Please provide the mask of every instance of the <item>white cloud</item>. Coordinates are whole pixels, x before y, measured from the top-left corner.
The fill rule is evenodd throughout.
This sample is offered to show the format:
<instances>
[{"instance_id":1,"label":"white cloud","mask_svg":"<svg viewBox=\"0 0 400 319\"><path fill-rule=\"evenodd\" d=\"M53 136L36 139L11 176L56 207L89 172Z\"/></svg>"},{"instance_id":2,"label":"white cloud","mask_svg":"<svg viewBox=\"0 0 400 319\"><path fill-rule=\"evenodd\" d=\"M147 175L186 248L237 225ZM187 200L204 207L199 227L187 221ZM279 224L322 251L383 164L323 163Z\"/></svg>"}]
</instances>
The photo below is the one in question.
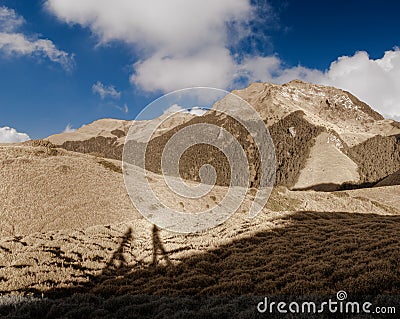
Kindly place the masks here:
<instances>
[{"instance_id":1,"label":"white cloud","mask_svg":"<svg viewBox=\"0 0 400 319\"><path fill-rule=\"evenodd\" d=\"M6 127L1 127L0 130L0 143L8 143L21 142L25 141L30 140L30 137L27 135L29 134L17 132L14 128Z\"/></svg>"},{"instance_id":2,"label":"white cloud","mask_svg":"<svg viewBox=\"0 0 400 319\"><path fill-rule=\"evenodd\" d=\"M126 103L122 106L112 103L110 105L119 110L122 112L127 113L129 112L129 108L127 104Z\"/></svg>"},{"instance_id":3,"label":"white cloud","mask_svg":"<svg viewBox=\"0 0 400 319\"><path fill-rule=\"evenodd\" d=\"M42 56L47 58L51 61L60 64L65 70L70 71L74 67L73 57L69 54L63 51L57 49L53 42L49 40L45 39L31 40L27 38L24 34L20 33L6 33L0 32L0 50L10 56L15 55L23 55Z\"/></svg>"},{"instance_id":4,"label":"white cloud","mask_svg":"<svg viewBox=\"0 0 400 319\"><path fill-rule=\"evenodd\" d=\"M396 48L390 51L386 51L383 57L379 59L371 59L367 52L362 51L357 53L352 56L344 56L333 62L328 70L319 81L320 83L335 86L349 91L356 95L384 115L390 117L400 116L400 49Z\"/></svg>"},{"instance_id":5,"label":"white cloud","mask_svg":"<svg viewBox=\"0 0 400 319\"><path fill-rule=\"evenodd\" d=\"M98 38L100 44L105 44L116 40L124 42L135 49L140 55L140 61L134 64L135 73L131 76L131 82L138 87L148 91L168 91L190 86L211 86L224 88L229 85L236 72L236 63L228 47L239 39L231 37L232 26L235 26L237 36L244 37L247 33L245 26L253 14L249 0L168 0L139 1L121 0L110 1L102 0L87 0L83 2L78 0L47 0L45 5L48 11L54 14L61 20L71 24L79 24L90 29Z\"/></svg>"},{"instance_id":6,"label":"white cloud","mask_svg":"<svg viewBox=\"0 0 400 319\"><path fill-rule=\"evenodd\" d=\"M125 102L123 109L124 112L127 113L129 112L129 108L127 104Z\"/></svg>"},{"instance_id":7,"label":"white cloud","mask_svg":"<svg viewBox=\"0 0 400 319\"><path fill-rule=\"evenodd\" d=\"M92 92L96 94L96 93L100 95L101 99L106 99L104 98L108 97L116 99L119 99L121 95L121 92L117 91L114 86L110 85L105 86L104 84L99 81L92 85Z\"/></svg>"},{"instance_id":8,"label":"white cloud","mask_svg":"<svg viewBox=\"0 0 400 319\"><path fill-rule=\"evenodd\" d=\"M243 63L240 69L241 74L250 81L262 81L278 83L284 83L294 79L300 79L309 82L333 86L349 91L368 104L386 117L399 118L400 114L400 49L396 48L386 52L382 58L373 60L369 57L368 53L363 51L357 52L352 56L343 56L332 62L329 69L323 72L318 70L305 68L301 66L291 67L286 67L278 57L254 57L246 59Z\"/></svg>"},{"instance_id":9,"label":"white cloud","mask_svg":"<svg viewBox=\"0 0 400 319\"><path fill-rule=\"evenodd\" d=\"M25 20L15 12L15 11L4 6L3 6L1 7L0 8L0 29L4 32L12 32L21 27L25 22Z\"/></svg>"},{"instance_id":10,"label":"white cloud","mask_svg":"<svg viewBox=\"0 0 400 319\"><path fill-rule=\"evenodd\" d=\"M65 128L62 133L71 133L77 130L73 128L71 124L68 123L66 127Z\"/></svg>"},{"instance_id":11,"label":"white cloud","mask_svg":"<svg viewBox=\"0 0 400 319\"><path fill-rule=\"evenodd\" d=\"M323 72L316 70L306 68L301 66L291 67L286 67L280 58L276 56L261 57L257 56L253 57L247 57L238 67L238 71L241 76L247 79L248 82L260 81L278 83L285 83L295 79L303 79L311 82L315 82L323 76Z\"/></svg>"},{"instance_id":12,"label":"white cloud","mask_svg":"<svg viewBox=\"0 0 400 319\"><path fill-rule=\"evenodd\" d=\"M74 63L73 55L58 49L51 40L45 39L30 38L26 35L16 31L24 24L25 20L13 10L3 6L0 9L0 51L9 56L34 56L46 58L53 62L60 64L64 69L68 71L72 70Z\"/></svg>"},{"instance_id":13,"label":"white cloud","mask_svg":"<svg viewBox=\"0 0 400 319\"><path fill-rule=\"evenodd\" d=\"M189 113L193 115L200 116L201 116L207 112L207 109L205 109L198 107L194 107L190 109Z\"/></svg>"},{"instance_id":14,"label":"white cloud","mask_svg":"<svg viewBox=\"0 0 400 319\"><path fill-rule=\"evenodd\" d=\"M79 0L48 0L45 7L60 19L71 24L77 23L90 28L98 36L100 41L104 43L116 40L121 40L128 43L137 45L146 50L152 49L176 53L189 50L203 48L205 44L214 44L227 43L226 22L239 22L248 18L251 12L251 7L248 0L221 0L217 1L211 0L172 0L166 1L162 0L144 1L118 0L113 1L103 0L87 0L83 2Z\"/></svg>"},{"instance_id":15,"label":"white cloud","mask_svg":"<svg viewBox=\"0 0 400 319\"><path fill-rule=\"evenodd\" d=\"M206 49L200 51L195 54L187 56L163 57L159 55L155 55L146 60L135 63L135 73L131 77L131 82L147 91L160 90L164 92L169 92L181 88L203 86L222 88L228 87L235 75L236 66L228 50L224 48L215 47Z\"/></svg>"}]
</instances>

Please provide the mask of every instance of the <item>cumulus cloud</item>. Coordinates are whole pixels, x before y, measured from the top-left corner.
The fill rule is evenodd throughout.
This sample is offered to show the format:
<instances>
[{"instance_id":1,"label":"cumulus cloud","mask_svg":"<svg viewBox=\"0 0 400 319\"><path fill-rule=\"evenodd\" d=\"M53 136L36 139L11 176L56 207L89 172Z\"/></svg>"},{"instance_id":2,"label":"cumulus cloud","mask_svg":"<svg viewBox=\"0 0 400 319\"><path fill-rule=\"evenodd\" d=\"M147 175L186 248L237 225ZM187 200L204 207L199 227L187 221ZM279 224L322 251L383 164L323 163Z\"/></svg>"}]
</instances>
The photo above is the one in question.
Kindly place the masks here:
<instances>
[{"instance_id":1,"label":"cumulus cloud","mask_svg":"<svg viewBox=\"0 0 400 319\"><path fill-rule=\"evenodd\" d=\"M131 82L147 91L160 90L164 92L172 91L180 88L202 86L225 88L229 86L235 74L235 63L230 55L230 53L228 49L215 47L201 50L195 54L187 56L164 57L160 55L155 55L146 60L135 63L135 72L131 77Z\"/></svg>"},{"instance_id":2,"label":"cumulus cloud","mask_svg":"<svg viewBox=\"0 0 400 319\"><path fill-rule=\"evenodd\" d=\"M114 86L110 85L105 85L99 81L92 85L92 92L95 94L100 94L98 95L102 98L100 99L106 99L104 98L109 97L115 99L119 99L121 96L121 92L117 91Z\"/></svg>"},{"instance_id":3,"label":"cumulus cloud","mask_svg":"<svg viewBox=\"0 0 400 319\"><path fill-rule=\"evenodd\" d=\"M144 1L117 0L113 1L103 0L87 0L83 3L79 0L47 0L45 7L62 20L72 24L76 23L88 27L99 37L100 41L104 43L114 40L118 40L137 45L146 50L153 49L175 53L204 47L204 44L215 44L226 43L227 31L226 22L239 22L247 18L251 12L251 7L248 0L194 0L190 1L182 0L172 0L166 1L162 0Z\"/></svg>"},{"instance_id":4,"label":"cumulus cloud","mask_svg":"<svg viewBox=\"0 0 400 319\"><path fill-rule=\"evenodd\" d=\"M25 21L22 17L18 15L15 11L3 6L0 9L0 52L1 52L9 56L33 56L46 58L53 62L60 64L65 70L70 71L74 65L74 60L73 55L58 49L51 40L45 39L40 39L33 37L29 37L23 33L18 31Z\"/></svg>"},{"instance_id":5,"label":"cumulus cloud","mask_svg":"<svg viewBox=\"0 0 400 319\"><path fill-rule=\"evenodd\" d=\"M102 0L87 0L83 2L78 0L47 0L45 5L48 11L69 24L78 24L89 28L98 37L100 45L115 41L122 41L135 48L140 55L140 59L134 66L134 73L131 77L131 82L146 91L168 91L190 86L210 86L225 88L230 82L236 71L236 62L229 49L230 45L239 39L232 37L233 33L239 37L246 36L246 25L253 15L253 10L249 0L168 0L139 1L121 0L110 1ZM231 32L234 28L238 32Z\"/></svg>"},{"instance_id":6,"label":"cumulus cloud","mask_svg":"<svg viewBox=\"0 0 400 319\"><path fill-rule=\"evenodd\" d=\"M320 83L331 85L348 90L372 106L382 114L388 117L395 118L400 116L400 49L396 48L386 52L381 59L371 59L366 51L356 52L353 56L344 56L332 63L330 67L319 80Z\"/></svg>"},{"instance_id":7,"label":"cumulus cloud","mask_svg":"<svg viewBox=\"0 0 400 319\"><path fill-rule=\"evenodd\" d=\"M8 127L1 127L0 130L0 143L8 143L21 142L25 141L30 140L29 134L17 132L16 129Z\"/></svg>"},{"instance_id":8,"label":"cumulus cloud","mask_svg":"<svg viewBox=\"0 0 400 319\"><path fill-rule=\"evenodd\" d=\"M315 82L323 76L323 72L317 70L309 69L300 65L295 67L287 67L278 56L270 56L264 57L257 56L253 57L246 57L238 67L238 73L249 82L253 82L257 81L279 83L279 84L288 82L294 79L302 79L311 82Z\"/></svg>"},{"instance_id":9,"label":"cumulus cloud","mask_svg":"<svg viewBox=\"0 0 400 319\"><path fill-rule=\"evenodd\" d=\"M392 118L399 118L400 114L400 48L395 48L392 50L386 51L381 59L371 59L366 51L357 52L352 56L343 56L332 62L329 69L324 71L306 68L302 66L290 67L286 67L282 61L276 56L268 57L252 57L245 60L240 68L240 73L250 81L263 81L277 83L284 83L294 79L300 79L309 82L337 87L349 91L371 106L383 115Z\"/></svg>"}]
</instances>

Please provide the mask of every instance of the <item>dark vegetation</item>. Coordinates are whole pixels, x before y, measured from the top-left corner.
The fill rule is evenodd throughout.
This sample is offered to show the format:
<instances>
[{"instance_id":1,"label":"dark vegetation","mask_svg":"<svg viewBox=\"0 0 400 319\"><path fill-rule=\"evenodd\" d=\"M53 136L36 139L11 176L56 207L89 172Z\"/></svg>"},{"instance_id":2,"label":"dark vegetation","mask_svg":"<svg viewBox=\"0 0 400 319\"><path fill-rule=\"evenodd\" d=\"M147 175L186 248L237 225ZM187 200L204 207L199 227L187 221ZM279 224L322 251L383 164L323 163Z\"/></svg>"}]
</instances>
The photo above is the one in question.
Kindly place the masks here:
<instances>
[{"instance_id":1,"label":"dark vegetation","mask_svg":"<svg viewBox=\"0 0 400 319\"><path fill-rule=\"evenodd\" d=\"M294 186L298 179L300 172L304 168L312 147L315 143L315 139L320 133L324 131L324 128L313 125L303 118L304 114L302 111L296 111L276 123L269 128L270 133L275 145L276 160L277 164L276 171L276 185L291 187ZM295 132L294 136L290 133L289 128L294 128Z\"/></svg>"},{"instance_id":2,"label":"dark vegetation","mask_svg":"<svg viewBox=\"0 0 400 319\"><path fill-rule=\"evenodd\" d=\"M275 147L276 161L276 185L279 185L291 187L295 184L301 171L304 167L316 137L325 129L313 125L303 118L304 114L301 110L289 115L269 128L270 134ZM156 173L161 173L161 158L164 147L171 137L178 131L187 126L199 123L207 123L214 124L227 130L232 133L241 145L246 154L250 164L249 170L250 174L250 187L257 187L259 183L258 178L260 170L260 163L259 154L253 141L245 129L241 124L231 118L214 114L209 114L202 117L197 117L186 123L181 125L162 135L151 140L146 150L146 168ZM230 182L230 168L229 163L224 154L212 145L198 144L187 149L184 153L180 160L180 173L183 178L190 180L200 181L199 172L200 167L205 164L210 164L217 169L217 185L227 186ZM136 147L136 143L132 141L127 143L128 151L130 147L133 152ZM294 135L290 133L290 127L296 131Z\"/></svg>"},{"instance_id":3,"label":"dark vegetation","mask_svg":"<svg viewBox=\"0 0 400 319\"><path fill-rule=\"evenodd\" d=\"M299 212L282 219L283 226L259 232L249 237L235 240L219 248L185 258L181 263L160 265L159 261L169 257L155 227L153 235L154 256L153 263L138 269L131 268L123 258L122 252L129 247L128 243L135 240L134 230L128 231L120 246L101 274L82 286L74 288L56 288L46 292L47 299L10 306L0 306L0 316L14 318L186 318L256 318L255 307L261 296L272 296L287 299L308 296L328 296L334 300L337 291L345 290L351 300L358 300L363 296L373 296L379 306L391 299L391 305L397 305L400 292L400 216L387 216L368 214ZM328 314L317 318L333 318ZM40 297L41 291L31 291Z\"/></svg>"},{"instance_id":4,"label":"dark vegetation","mask_svg":"<svg viewBox=\"0 0 400 319\"><path fill-rule=\"evenodd\" d=\"M103 159L98 159L98 163L104 167L110 170L115 172L123 174L122 169L122 168L111 162Z\"/></svg>"},{"instance_id":5,"label":"dark vegetation","mask_svg":"<svg viewBox=\"0 0 400 319\"><path fill-rule=\"evenodd\" d=\"M360 144L348 149L348 156L354 160L358 166L361 180L361 183L376 183L397 171L400 170L400 135L389 136L385 137L377 135Z\"/></svg>"},{"instance_id":6,"label":"dark vegetation","mask_svg":"<svg viewBox=\"0 0 400 319\"><path fill-rule=\"evenodd\" d=\"M258 179L260 168L260 155L252 137L240 123L231 117L215 112L210 112L205 115L200 117L195 117L189 121L176 127L165 133L152 139L148 144L146 150L146 169L156 173L161 173L161 159L164 148L167 143L175 133L189 126L202 123L211 124L223 128L234 136L245 152L249 163L250 183L250 187L256 187L260 184ZM216 170L217 176L216 185L229 186L231 178L230 166L228 160L224 154L214 146L205 144L196 144L186 150L182 155L179 162L179 169L181 177L189 180L200 181L199 170L205 164L211 164ZM128 141L126 147L133 152L137 149L137 144L133 141Z\"/></svg>"},{"instance_id":7,"label":"dark vegetation","mask_svg":"<svg viewBox=\"0 0 400 319\"><path fill-rule=\"evenodd\" d=\"M390 175L375 185L379 187L386 186L400 185L400 170Z\"/></svg>"},{"instance_id":8,"label":"dark vegetation","mask_svg":"<svg viewBox=\"0 0 400 319\"><path fill-rule=\"evenodd\" d=\"M123 144L119 144L117 141L117 137L110 137L96 136L98 137L93 137L87 140L79 141L67 141L62 144L57 146L67 150L76 152L85 153L95 153L99 154L104 157L114 159L120 160L122 158Z\"/></svg>"}]
</instances>

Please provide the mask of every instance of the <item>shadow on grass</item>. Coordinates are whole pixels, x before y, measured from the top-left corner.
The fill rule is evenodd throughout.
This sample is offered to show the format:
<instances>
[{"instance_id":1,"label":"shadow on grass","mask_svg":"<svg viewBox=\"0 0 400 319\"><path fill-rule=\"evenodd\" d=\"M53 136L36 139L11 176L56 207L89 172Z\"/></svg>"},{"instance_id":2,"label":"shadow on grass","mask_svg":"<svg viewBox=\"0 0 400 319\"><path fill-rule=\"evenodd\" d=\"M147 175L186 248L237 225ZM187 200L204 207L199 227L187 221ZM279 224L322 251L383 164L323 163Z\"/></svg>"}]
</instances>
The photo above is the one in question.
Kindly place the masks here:
<instances>
[{"instance_id":1,"label":"shadow on grass","mask_svg":"<svg viewBox=\"0 0 400 319\"><path fill-rule=\"evenodd\" d=\"M124 318L129 317L163 318L167 317L184 318L215 318L235 317L246 318L257 317L256 306L262 296L273 296L278 300L300 299L305 296L335 298L337 290L345 290L353 302L364 296L371 296L380 303L387 302L393 306L394 301L399 301L400 289L400 216L386 216L373 214L305 212L298 212L284 218L287 226L258 232L251 236L235 240L224 246L185 258L179 264L173 265L169 262L168 253L163 246L157 227L153 228L153 263L141 269L132 269L124 262L122 253L127 243L135 239L131 229L127 232L120 246L101 274L86 285L76 288L47 291L46 295L53 299L24 303L6 313L18 318L39 317L47 318L70 317ZM158 251L167 262L164 266L157 265ZM5 314L6 308L0 306L0 316Z\"/></svg>"}]
</instances>

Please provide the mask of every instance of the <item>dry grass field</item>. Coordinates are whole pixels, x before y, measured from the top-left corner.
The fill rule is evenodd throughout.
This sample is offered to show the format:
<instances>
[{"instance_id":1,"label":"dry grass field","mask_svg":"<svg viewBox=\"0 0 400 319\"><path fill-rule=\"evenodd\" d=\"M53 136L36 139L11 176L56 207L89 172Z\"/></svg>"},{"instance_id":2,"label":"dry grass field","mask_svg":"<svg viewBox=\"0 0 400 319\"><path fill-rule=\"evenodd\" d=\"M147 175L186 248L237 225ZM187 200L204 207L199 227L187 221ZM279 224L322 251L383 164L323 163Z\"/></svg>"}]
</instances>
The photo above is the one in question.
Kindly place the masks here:
<instances>
[{"instance_id":1,"label":"dry grass field","mask_svg":"<svg viewBox=\"0 0 400 319\"><path fill-rule=\"evenodd\" d=\"M339 290L346 290L350 296L370 295L374 297L384 295L384 300L400 294L400 233L400 186L395 186L334 192L291 191L282 186L275 188L265 209L254 219L248 221L246 214L252 199L250 195L244 202L238 213L221 226L200 234L182 235L159 230L138 215L125 195L119 162L57 149L48 150L46 146L11 146L1 148L2 183L2 235L0 239L0 307L0 318L124 318L128 317L167 318L203 317L228 318L232 316L244 318L258 317L254 307L263 295L291 298L298 296L332 296ZM151 173L151 182L156 192L178 208L180 203L173 197L168 196L160 176ZM23 205L14 207L21 219L6 220L13 198L19 198ZM204 205L215 203L224 192L224 187L218 187L214 194L200 202ZM114 190L104 201L93 200L93 189L107 196L107 190ZM17 197L17 190L34 188L37 192L31 196ZM72 214L57 218L51 207L61 207ZM39 210L48 207L46 222L37 219ZM191 204L184 207L190 211L196 208ZM15 178L16 171L20 171L21 179ZM31 208L25 215L22 207ZM54 206L45 206L44 202L50 202ZM35 176L44 181L41 185Z\"/></svg>"},{"instance_id":2,"label":"dry grass field","mask_svg":"<svg viewBox=\"0 0 400 319\"><path fill-rule=\"evenodd\" d=\"M43 232L68 228L85 227L110 224L128 220L132 218L132 206L125 189L119 163L115 164L110 160L88 155L79 154L44 146L1 146L0 151L0 196L1 200L0 207L0 236L24 235L34 232Z\"/></svg>"},{"instance_id":3,"label":"dry grass field","mask_svg":"<svg viewBox=\"0 0 400 319\"><path fill-rule=\"evenodd\" d=\"M333 294L339 290L345 290L349 293L357 295L398 294L400 289L400 270L397 263L400 258L400 216L384 216L360 214L303 212L299 212L273 221L278 227L258 232L246 237L232 241L215 249L184 258L176 265L168 264L156 267L150 266L135 270L128 267L124 269L124 255L114 255L119 265L116 278L112 260L111 269L106 267L101 274L91 283L90 292L110 295L117 294L198 295L292 295ZM132 233L127 231L125 245L129 245ZM159 257L168 258L166 252ZM159 248L154 244L155 251Z\"/></svg>"},{"instance_id":4,"label":"dry grass field","mask_svg":"<svg viewBox=\"0 0 400 319\"><path fill-rule=\"evenodd\" d=\"M195 308L202 308L201 314L219 314L227 318L234 308L240 318L255 317L255 299L251 296L280 295L286 298L293 296L334 296L337 291L344 290L353 297L388 295L398 295L400 290L400 270L397 263L400 258L400 216L351 213L298 212L269 216L265 214L251 222L242 221L239 227L237 218L206 234L181 236L157 230L151 227L135 229L138 225L124 224L107 227L94 227L85 231L66 233L60 231L45 235L35 234L21 238L4 238L0 243L0 248L8 263L2 258L0 272L1 286L7 291L39 298L12 309L11 314L16 317L27 318L33 314L47 314L50 318L75 317L111 317L122 318L130 313L145 317L164 317L165 313L185 312L196 316ZM10 307L6 305L0 307L0 313L10 313Z\"/></svg>"}]
</instances>

